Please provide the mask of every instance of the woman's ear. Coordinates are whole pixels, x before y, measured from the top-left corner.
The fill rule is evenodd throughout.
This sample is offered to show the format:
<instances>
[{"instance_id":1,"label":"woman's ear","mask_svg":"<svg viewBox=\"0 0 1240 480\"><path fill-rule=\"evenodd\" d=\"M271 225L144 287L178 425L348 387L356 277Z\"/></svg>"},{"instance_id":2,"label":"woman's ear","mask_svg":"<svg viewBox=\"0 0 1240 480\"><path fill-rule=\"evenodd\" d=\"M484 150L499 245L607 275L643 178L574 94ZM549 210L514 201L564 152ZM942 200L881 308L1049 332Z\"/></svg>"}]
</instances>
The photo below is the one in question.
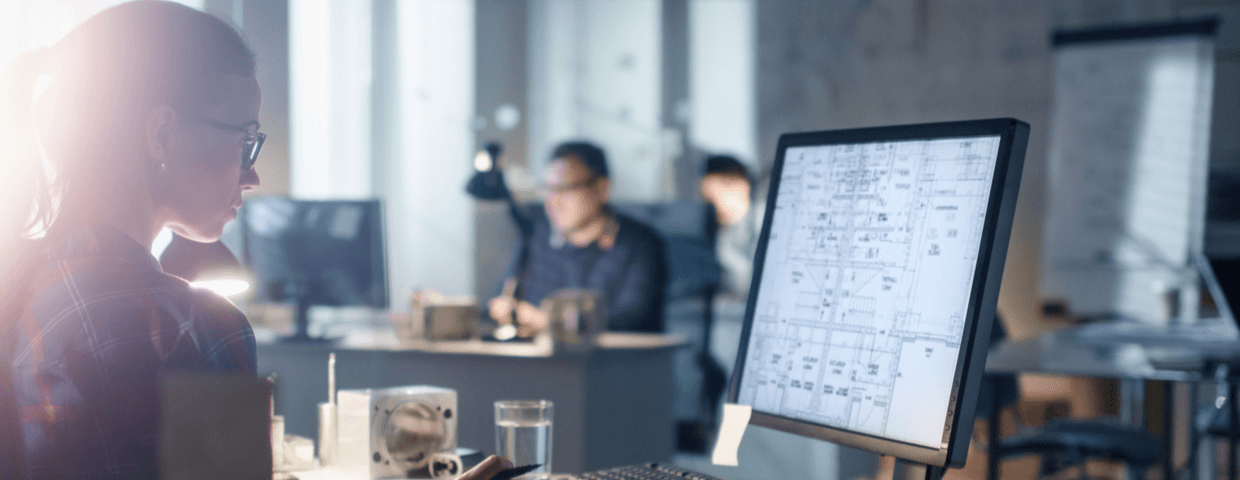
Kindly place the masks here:
<instances>
[{"instance_id":1,"label":"woman's ear","mask_svg":"<svg viewBox=\"0 0 1240 480\"><path fill-rule=\"evenodd\" d=\"M144 130L145 150L151 162L151 168L156 171L161 171L165 166L175 146L179 141L178 117L175 110L166 105L161 105L150 110L147 116Z\"/></svg>"}]
</instances>

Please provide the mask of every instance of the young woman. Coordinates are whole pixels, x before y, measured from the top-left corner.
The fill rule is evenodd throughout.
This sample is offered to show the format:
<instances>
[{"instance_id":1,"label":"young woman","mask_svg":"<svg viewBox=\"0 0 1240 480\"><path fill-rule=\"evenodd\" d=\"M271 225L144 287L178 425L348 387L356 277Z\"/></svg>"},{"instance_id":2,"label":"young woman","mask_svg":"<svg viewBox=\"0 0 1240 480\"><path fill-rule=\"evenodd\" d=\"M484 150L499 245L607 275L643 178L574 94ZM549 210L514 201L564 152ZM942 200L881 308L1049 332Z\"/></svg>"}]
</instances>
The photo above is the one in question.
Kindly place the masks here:
<instances>
[{"instance_id":1,"label":"young woman","mask_svg":"<svg viewBox=\"0 0 1240 480\"><path fill-rule=\"evenodd\" d=\"M242 193L260 183L253 166L265 136L257 131L260 97L253 54L235 29L208 14L171 2L137 1L110 8L85 21L53 46L20 56L0 74L0 299L0 355L6 356L0 370L0 413L9 414L0 428L19 426L27 468L14 463L16 445L0 443L0 474L58 478L152 478L158 475L159 376L169 372L255 375L256 346L247 318L229 302L163 272L149 251L156 235L163 227L199 243L215 241L242 204ZM491 459L467 478L488 479L504 462Z\"/></svg>"},{"instance_id":2,"label":"young woman","mask_svg":"<svg viewBox=\"0 0 1240 480\"><path fill-rule=\"evenodd\" d=\"M257 132L260 95L252 52L233 28L209 15L175 3L132 2L108 9L87 20L51 47L22 55L4 70L0 127L0 155L6 181L2 246L5 250L3 337L9 352L13 390L30 475L37 478L149 478L158 475L158 377L166 371L255 374L256 356L253 335L245 316L225 299L191 288L184 280L163 273L149 251L155 236L163 227L200 242L215 241L241 205L243 192L259 184L252 166L265 136Z\"/></svg>"}]
</instances>

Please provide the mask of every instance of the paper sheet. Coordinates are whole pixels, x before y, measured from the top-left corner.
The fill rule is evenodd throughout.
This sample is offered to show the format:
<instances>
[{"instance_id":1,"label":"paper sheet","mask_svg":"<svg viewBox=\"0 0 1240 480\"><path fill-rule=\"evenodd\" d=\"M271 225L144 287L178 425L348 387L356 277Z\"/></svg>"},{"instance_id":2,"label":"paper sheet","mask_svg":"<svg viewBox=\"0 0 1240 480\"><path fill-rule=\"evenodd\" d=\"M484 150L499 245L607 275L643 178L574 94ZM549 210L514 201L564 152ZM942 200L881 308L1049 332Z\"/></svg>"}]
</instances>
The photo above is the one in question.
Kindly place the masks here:
<instances>
[{"instance_id":1,"label":"paper sheet","mask_svg":"<svg viewBox=\"0 0 1240 480\"><path fill-rule=\"evenodd\" d=\"M717 442L712 457L712 464L728 466L738 466L738 451L743 435L748 424L752 413L752 407L747 405L723 404L723 421L720 427Z\"/></svg>"}]
</instances>

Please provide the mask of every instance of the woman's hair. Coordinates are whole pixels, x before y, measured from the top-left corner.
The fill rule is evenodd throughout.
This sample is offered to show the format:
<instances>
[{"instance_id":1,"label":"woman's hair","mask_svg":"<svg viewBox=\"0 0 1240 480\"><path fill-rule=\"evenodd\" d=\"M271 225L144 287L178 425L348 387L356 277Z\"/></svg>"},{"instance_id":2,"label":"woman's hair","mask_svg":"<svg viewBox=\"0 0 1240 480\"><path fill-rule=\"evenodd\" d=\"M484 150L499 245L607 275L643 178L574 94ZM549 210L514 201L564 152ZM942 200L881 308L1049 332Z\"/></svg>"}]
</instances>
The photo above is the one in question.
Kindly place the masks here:
<instances>
[{"instance_id":1,"label":"woman's hair","mask_svg":"<svg viewBox=\"0 0 1240 480\"><path fill-rule=\"evenodd\" d=\"M55 45L21 55L0 74L0 179L5 179L6 192L0 206L0 250L13 245L16 241L57 231L61 223L80 224L88 203L110 188L127 183L115 181L127 175L148 175L141 164L128 156L139 144L142 118L154 106L166 104L177 108L219 101L220 74L254 77L255 65L252 52L234 27L210 15L176 3L146 0L122 4L100 12L72 30ZM36 98L36 88L45 86Z\"/></svg>"}]
</instances>

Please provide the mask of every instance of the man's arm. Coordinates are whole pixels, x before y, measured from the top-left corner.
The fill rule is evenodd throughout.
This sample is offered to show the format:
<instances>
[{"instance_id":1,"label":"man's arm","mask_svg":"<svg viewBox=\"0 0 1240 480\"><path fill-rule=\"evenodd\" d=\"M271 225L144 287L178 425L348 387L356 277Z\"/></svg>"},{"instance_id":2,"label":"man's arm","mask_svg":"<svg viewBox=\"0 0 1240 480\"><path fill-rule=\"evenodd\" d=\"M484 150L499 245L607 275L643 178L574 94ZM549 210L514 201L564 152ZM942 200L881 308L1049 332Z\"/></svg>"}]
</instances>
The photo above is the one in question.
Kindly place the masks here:
<instances>
[{"instance_id":1,"label":"man's arm","mask_svg":"<svg viewBox=\"0 0 1240 480\"><path fill-rule=\"evenodd\" d=\"M496 293L488 303L488 314L492 319L502 324L511 323L513 312L518 306L516 291L524 269L521 264L528 261L521 257L529 255L526 249L526 239L521 239L512 253L508 264Z\"/></svg>"}]
</instances>

